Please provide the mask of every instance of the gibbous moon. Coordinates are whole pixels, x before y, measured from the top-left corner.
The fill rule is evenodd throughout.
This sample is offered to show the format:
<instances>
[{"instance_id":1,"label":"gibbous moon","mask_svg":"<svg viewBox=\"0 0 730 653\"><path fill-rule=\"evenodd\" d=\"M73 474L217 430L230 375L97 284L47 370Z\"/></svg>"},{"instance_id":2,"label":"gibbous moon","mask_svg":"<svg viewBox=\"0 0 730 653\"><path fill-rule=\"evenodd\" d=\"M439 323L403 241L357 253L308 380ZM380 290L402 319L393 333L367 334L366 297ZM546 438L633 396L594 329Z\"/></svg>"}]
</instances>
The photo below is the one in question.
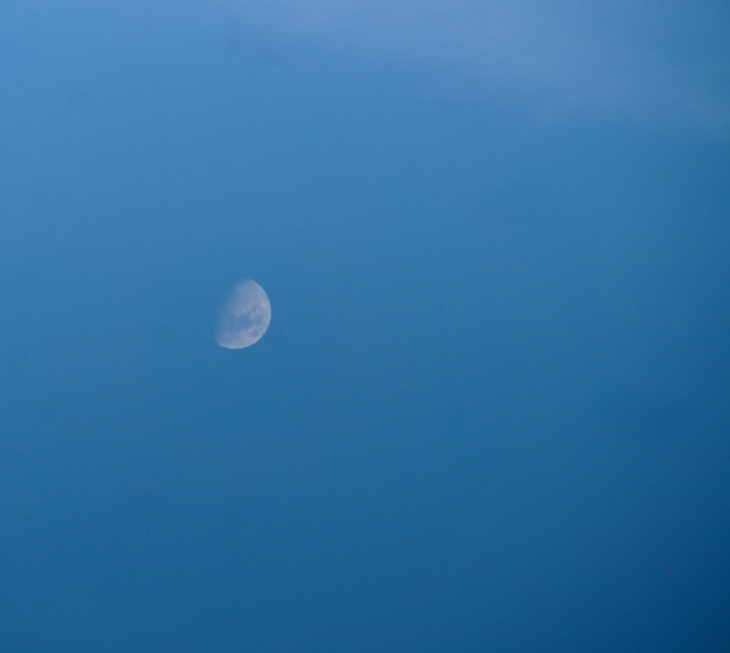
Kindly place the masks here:
<instances>
[{"instance_id":1,"label":"gibbous moon","mask_svg":"<svg viewBox=\"0 0 730 653\"><path fill-rule=\"evenodd\" d=\"M249 279L235 285L228 299L220 308L216 327L215 340L220 346L230 349L239 349L247 347L255 343L265 334L271 319L271 308L268 296L260 285Z\"/></svg>"}]
</instances>

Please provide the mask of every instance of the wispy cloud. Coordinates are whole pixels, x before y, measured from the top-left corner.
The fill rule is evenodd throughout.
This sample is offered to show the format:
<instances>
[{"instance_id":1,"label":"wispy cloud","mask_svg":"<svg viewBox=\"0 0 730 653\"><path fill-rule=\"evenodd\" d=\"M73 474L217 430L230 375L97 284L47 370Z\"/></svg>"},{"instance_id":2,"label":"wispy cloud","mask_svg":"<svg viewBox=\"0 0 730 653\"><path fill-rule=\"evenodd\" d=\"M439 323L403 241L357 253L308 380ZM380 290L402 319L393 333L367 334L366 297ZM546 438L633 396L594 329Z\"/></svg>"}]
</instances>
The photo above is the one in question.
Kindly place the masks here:
<instances>
[{"instance_id":1,"label":"wispy cloud","mask_svg":"<svg viewBox=\"0 0 730 653\"><path fill-rule=\"evenodd\" d=\"M540 112L555 115L586 111L613 115L630 114L660 123L685 122L719 134L730 131L730 46L726 37L730 23L730 8L720 3L670 3L620 0L590 3L530 0L476 2L472 0L370 0L280 0L276 2L253 0L228 0L250 28L274 38L361 57L384 59L448 74L463 81L471 93L488 93L496 88L511 88L530 97Z\"/></svg>"}]
</instances>

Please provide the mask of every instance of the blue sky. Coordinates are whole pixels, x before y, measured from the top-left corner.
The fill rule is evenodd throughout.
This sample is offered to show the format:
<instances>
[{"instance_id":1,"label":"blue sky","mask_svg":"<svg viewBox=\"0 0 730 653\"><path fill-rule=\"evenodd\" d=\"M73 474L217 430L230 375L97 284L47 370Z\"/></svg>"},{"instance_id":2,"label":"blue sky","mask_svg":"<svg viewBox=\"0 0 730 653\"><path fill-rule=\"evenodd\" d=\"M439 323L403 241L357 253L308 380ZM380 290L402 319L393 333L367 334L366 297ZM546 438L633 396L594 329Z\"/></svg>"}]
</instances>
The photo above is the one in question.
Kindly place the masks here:
<instances>
[{"instance_id":1,"label":"blue sky","mask_svg":"<svg viewBox=\"0 0 730 653\"><path fill-rule=\"evenodd\" d=\"M0 602L2 651L596 651L725 651L730 640L727 609L730 479L730 272L727 7L720 3L297 3L9 2L0 7ZM248 277L263 286L272 304L271 325L262 340L241 351L224 350L213 341L217 310L235 284Z\"/></svg>"}]
</instances>

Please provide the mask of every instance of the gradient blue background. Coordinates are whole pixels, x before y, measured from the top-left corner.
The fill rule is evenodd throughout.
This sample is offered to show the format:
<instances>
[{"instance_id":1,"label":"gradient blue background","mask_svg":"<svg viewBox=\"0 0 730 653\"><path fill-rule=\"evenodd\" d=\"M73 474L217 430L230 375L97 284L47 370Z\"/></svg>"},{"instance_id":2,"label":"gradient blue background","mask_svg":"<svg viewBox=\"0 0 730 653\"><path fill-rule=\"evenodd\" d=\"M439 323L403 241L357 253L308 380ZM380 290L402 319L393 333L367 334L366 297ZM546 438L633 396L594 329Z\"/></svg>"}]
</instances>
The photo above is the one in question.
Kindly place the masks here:
<instances>
[{"instance_id":1,"label":"gradient blue background","mask_svg":"<svg viewBox=\"0 0 730 653\"><path fill-rule=\"evenodd\" d=\"M726 82L728 12L719 5L667 5L656 32L620 16L612 24L615 45L628 33L644 44L615 71L586 64L585 79L614 79L606 87L574 81L590 97L579 99L562 79L576 72L561 59L525 76L512 67L482 69L470 60L346 45L325 33L279 31L226 3L34 2L0 4L0 649L3 653L162 652L437 652L729 651L730 645L730 135ZM274 316L265 338L249 349L228 352L213 343L215 312L235 282L254 278L269 294ZM657 86L620 84L646 60L700 81L666 92Z\"/></svg>"}]
</instances>

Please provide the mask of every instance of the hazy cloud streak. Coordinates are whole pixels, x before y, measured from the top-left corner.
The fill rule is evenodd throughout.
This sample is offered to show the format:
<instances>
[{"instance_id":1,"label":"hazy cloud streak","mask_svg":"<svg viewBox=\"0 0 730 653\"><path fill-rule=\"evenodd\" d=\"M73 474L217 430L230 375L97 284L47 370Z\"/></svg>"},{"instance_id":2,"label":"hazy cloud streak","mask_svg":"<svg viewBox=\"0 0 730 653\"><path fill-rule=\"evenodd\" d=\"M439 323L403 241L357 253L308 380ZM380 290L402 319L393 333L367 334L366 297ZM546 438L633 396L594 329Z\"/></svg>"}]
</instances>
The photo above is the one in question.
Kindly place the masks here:
<instances>
[{"instance_id":1,"label":"hazy cloud streak","mask_svg":"<svg viewBox=\"0 0 730 653\"><path fill-rule=\"evenodd\" d=\"M683 121L719 134L730 128L729 109L730 50L722 36L730 22L730 11L721 5L636 2L575 3L550 1L478 2L463 0L345 2L341 0L281 0L273 4L256 1L232 3L249 27L286 43L295 42L342 53L432 68L443 77L461 81L461 92L488 92L496 86L529 95L541 113L558 114L584 111L639 115L660 123Z\"/></svg>"}]
</instances>

